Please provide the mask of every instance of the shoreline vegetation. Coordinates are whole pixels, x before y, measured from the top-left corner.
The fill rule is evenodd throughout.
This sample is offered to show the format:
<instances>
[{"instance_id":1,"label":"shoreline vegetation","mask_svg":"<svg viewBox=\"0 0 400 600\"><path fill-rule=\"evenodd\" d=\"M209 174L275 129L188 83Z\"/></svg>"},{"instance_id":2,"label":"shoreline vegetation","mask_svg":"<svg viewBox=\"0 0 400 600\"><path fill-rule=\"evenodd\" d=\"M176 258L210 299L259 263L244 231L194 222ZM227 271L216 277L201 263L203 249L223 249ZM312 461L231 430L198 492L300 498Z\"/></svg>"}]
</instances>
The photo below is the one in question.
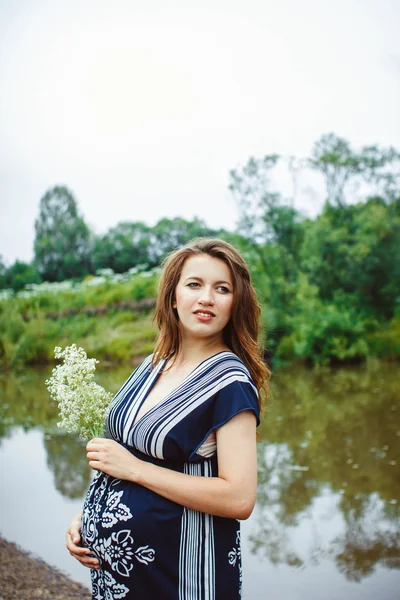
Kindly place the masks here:
<instances>
[{"instance_id":1,"label":"shoreline vegetation","mask_svg":"<svg viewBox=\"0 0 400 600\"><path fill-rule=\"evenodd\" d=\"M96 357L106 367L129 363L133 365L152 352L157 333L153 318L159 269L154 270L122 275L110 272L105 276L87 276L81 281L68 281L30 285L12 297L0 299L0 371L21 371L26 366L55 365L54 346L65 347L73 343L84 348L89 357ZM287 364L329 365L362 363L371 358L389 361L400 360L400 314L384 324L371 317L363 321L353 310L353 317L335 305L326 306L318 299L316 291L300 276L296 293L302 311L286 317L286 329L274 329L278 311L261 300L266 341L266 361L276 367ZM253 276L260 290L260 275L255 272Z\"/></svg>"},{"instance_id":2,"label":"shoreline vegetation","mask_svg":"<svg viewBox=\"0 0 400 600\"><path fill-rule=\"evenodd\" d=\"M0 600L32 600L36 598L54 600L90 600L91 594L88 588L72 579L44 561L27 552L14 543L7 541L0 535Z\"/></svg>"},{"instance_id":3,"label":"shoreline vegetation","mask_svg":"<svg viewBox=\"0 0 400 600\"><path fill-rule=\"evenodd\" d=\"M376 144L354 149L347 140L329 132L316 141L309 157L282 156L275 154L249 158L247 163L229 171L229 189L237 208L238 219L236 231L211 229L202 219L162 218L153 227L139 221L120 221L101 236L92 231L81 215L74 194L65 186L52 187L41 198L35 226L34 257L30 264L18 261L7 268L0 255L0 368L8 371L31 365L54 363L54 347L76 344L106 364L134 362L141 356L151 353L157 332L152 317L159 265L170 251L199 236L218 237L234 245L241 253L249 266L261 306L267 362L275 368L282 364L332 365L364 362L370 359L400 360L400 153L392 147L380 148ZM317 199L322 212L312 218L296 208L298 192L305 193L310 175L319 177L323 196ZM276 169L286 169L286 175L293 180L293 194L289 196L275 187Z\"/></svg>"},{"instance_id":4,"label":"shoreline vegetation","mask_svg":"<svg viewBox=\"0 0 400 600\"><path fill-rule=\"evenodd\" d=\"M19 370L26 366L55 364L54 346L65 347L73 343L84 348L88 355L102 361L103 365L136 362L142 357L151 353L156 335L156 328L152 320L156 291L156 273L146 272L115 282L112 277L88 277L81 282L65 282L32 286L12 298L0 301L0 366L4 371Z\"/></svg>"}]
</instances>

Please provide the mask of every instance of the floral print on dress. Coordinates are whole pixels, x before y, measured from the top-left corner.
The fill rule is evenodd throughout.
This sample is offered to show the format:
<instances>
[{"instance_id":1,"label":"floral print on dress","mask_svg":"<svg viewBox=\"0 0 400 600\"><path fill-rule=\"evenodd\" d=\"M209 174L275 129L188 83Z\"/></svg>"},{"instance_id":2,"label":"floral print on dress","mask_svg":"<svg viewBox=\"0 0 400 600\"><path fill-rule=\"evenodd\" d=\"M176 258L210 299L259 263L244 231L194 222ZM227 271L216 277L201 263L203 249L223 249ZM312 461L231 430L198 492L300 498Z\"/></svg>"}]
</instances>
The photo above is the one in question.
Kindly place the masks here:
<instances>
[{"instance_id":1,"label":"floral print on dress","mask_svg":"<svg viewBox=\"0 0 400 600\"><path fill-rule=\"evenodd\" d=\"M234 567L237 565L239 573L239 592L240 598L242 595L242 574L241 551L241 547L240 528L236 533L236 544L234 548L228 553L228 560L230 565Z\"/></svg>"},{"instance_id":2,"label":"floral print on dress","mask_svg":"<svg viewBox=\"0 0 400 600\"><path fill-rule=\"evenodd\" d=\"M103 512L101 525L105 528L110 528L119 521L126 521L132 518L132 514L129 508L124 504L120 502L120 500L123 494L123 491L117 492L116 491L109 494L106 502L107 510Z\"/></svg>"},{"instance_id":3,"label":"floral print on dress","mask_svg":"<svg viewBox=\"0 0 400 600\"><path fill-rule=\"evenodd\" d=\"M128 577L130 572L133 568L133 558L146 565L153 561L155 557L155 552L148 545L140 547L134 550L133 546L134 542L130 530L120 530L122 531L112 533L110 537L106 538L100 538L93 544L93 550L101 560L111 566L112 570L117 572L124 577Z\"/></svg>"},{"instance_id":4,"label":"floral print on dress","mask_svg":"<svg viewBox=\"0 0 400 600\"><path fill-rule=\"evenodd\" d=\"M122 584L117 582L113 576L107 570L92 570L92 596L93 600L116 600L123 599L129 591L129 588Z\"/></svg>"},{"instance_id":5,"label":"floral print on dress","mask_svg":"<svg viewBox=\"0 0 400 600\"><path fill-rule=\"evenodd\" d=\"M92 600L117 600L125 597L131 591L125 584L116 580L117 575L128 578L134 567L135 560L142 564L147 565L155 560L155 551L147 545L135 548L131 528L112 532L110 536L101 536L98 529L100 526L104 529L112 528L118 521L126 522L134 518L128 506L121 501L125 492L113 489L120 482L104 474L102 483L96 488L96 483L100 474L92 482L83 510L82 519L82 532L85 545L89 547L95 556L100 560L102 568L98 570L92 569ZM92 496L91 491L95 491Z\"/></svg>"}]
</instances>

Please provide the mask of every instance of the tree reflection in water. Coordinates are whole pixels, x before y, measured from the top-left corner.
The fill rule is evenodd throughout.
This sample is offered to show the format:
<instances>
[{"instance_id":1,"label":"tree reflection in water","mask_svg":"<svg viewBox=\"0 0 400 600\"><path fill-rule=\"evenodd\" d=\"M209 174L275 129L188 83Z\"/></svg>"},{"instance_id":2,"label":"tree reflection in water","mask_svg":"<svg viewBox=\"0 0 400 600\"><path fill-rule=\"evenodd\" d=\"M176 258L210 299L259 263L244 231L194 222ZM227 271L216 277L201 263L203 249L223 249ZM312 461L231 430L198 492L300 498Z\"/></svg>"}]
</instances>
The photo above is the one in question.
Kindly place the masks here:
<instances>
[{"instance_id":1,"label":"tree reflection in water","mask_svg":"<svg viewBox=\"0 0 400 600\"><path fill-rule=\"evenodd\" d=\"M44 380L48 373L44 374L32 370L29 374L24 372L20 375L14 373L10 374L2 374L0 377L0 443L3 438L9 437L15 427L22 427L26 432L35 427L46 428L55 426L57 419L57 408L51 400L45 387Z\"/></svg>"},{"instance_id":2,"label":"tree reflection in water","mask_svg":"<svg viewBox=\"0 0 400 600\"><path fill-rule=\"evenodd\" d=\"M82 497L85 493L91 481L92 472L88 465L86 457L85 446L78 438L66 433L45 434L44 443L47 453L47 464L54 476L55 486L59 492L70 499L77 499Z\"/></svg>"},{"instance_id":3,"label":"tree reflection in water","mask_svg":"<svg viewBox=\"0 0 400 600\"><path fill-rule=\"evenodd\" d=\"M374 365L367 369L322 370L318 372L285 370L277 373L273 397L261 428L258 452L259 468L259 481L256 515L257 531L250 536L251 552L265 555L273 563L304 567L327 558L333 559L341 572L350 580L358 581L372 572L378 564L391 568L400 568L400 526L398 465L400 461L400 431L398 398L399 380L396 370L384 365ZM311 547L296 549L292 539L295 527L306 522L315 502L325 495L330 496L332 506L342 515L344 531L329 541L322 543L315 534Z\"/></svg>"},{"instance_id":4,"label":"tree reflection in water","mask_svg":"<svg viewBox=\"0 0 400 600\"><path fill-rule=\"evenodd\" d=\"M57 428L58 414L57 407L50 397L44 382L49 375L48 373L32 371L20 376L14 374L0 379L1 398L0 407L0 440L10 435L15 427L21 427L26 431L36 428L42 430L44 434L44 444L47 454L47 463L50 470L54 475L55 486L60 493L71 499L82 497L86 491L91 479L91 471L87 464L85 445L74 436L63 432Z\"/></svg>"}]
</instances>

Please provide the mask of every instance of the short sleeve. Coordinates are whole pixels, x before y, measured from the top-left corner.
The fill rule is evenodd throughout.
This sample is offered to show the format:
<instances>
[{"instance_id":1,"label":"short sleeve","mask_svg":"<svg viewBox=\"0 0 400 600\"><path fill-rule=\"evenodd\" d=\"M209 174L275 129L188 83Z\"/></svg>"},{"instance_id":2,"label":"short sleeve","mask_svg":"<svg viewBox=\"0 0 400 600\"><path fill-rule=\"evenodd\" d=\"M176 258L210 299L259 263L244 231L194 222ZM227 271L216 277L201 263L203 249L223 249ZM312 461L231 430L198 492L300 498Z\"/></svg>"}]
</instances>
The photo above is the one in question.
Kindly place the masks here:
<instances>
[{"instance_id":1,"label":"short sleeve","mask_svg":"<svg viewBox=\"0 0 400 600\"><path fill-rule=\"evenodd\" d=\"M219 390L214 398L212 414L212 429L216 429L229 421L233 417L241 412L248 410L252 411L255 415L257 420L257 427L260 423L260 410L257 392L253 384L248 381L234 381Z\"/></svg>"}]
</instances>

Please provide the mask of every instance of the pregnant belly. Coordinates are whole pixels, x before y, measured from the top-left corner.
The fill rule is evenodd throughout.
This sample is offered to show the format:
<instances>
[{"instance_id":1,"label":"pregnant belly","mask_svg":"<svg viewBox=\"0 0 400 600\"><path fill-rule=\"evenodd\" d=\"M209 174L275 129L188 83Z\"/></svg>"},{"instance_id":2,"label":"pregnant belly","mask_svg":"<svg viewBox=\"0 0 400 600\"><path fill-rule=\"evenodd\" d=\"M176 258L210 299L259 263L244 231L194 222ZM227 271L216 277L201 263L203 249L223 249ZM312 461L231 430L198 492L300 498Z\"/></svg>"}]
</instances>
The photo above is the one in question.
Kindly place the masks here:
<instances>
[{"instance_id":1,"label":"pregnant belly","mask_svg":"<svg viewBox=\"0 0 400 600\"><path fill-rule=\"evenodd\" d=\"M99 473L90 487L84 503L82 519L82 533L83 543L100 561L102 567L117 572L127 577L136 563L148 564L154 561L157 546L161 537L165 539L178 539L183 508L138 485Z\"/></svg>"}]
</instances>

